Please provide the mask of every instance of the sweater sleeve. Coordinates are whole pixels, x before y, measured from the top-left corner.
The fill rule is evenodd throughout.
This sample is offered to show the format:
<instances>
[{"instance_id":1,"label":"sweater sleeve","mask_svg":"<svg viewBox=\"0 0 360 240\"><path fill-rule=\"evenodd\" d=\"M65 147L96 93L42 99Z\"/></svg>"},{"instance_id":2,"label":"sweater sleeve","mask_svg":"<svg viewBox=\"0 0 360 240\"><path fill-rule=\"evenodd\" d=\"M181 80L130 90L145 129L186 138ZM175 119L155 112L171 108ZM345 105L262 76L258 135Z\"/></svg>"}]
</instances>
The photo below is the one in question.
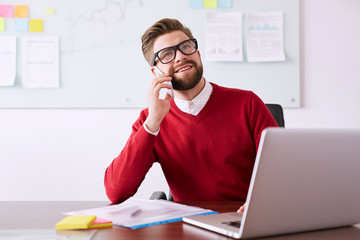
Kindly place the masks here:
<instances>
[{"instance_id":1,"label":"sweater sleeve","mask_svg":"<svg viewBox=\"0 0 360 240\"><path fill-rule=\"evenodd\" d=\"M267 107L263 102L256 94L252 93L252 95L250 101L250 131L252 132L253 140L256 144L256 149L257 151L262 131L266 128L271 127L278 127L278 125L275 120L270 111Z\"/></svg>"},{"instance_id":2,"label":"sweater sleeve","mask_svg":"<svg viewBox=\"0 0 360 240\"><path fill-rule=\"evenodd\" d=\"M104 183L107 195L110 201L114 203L122 202L135 194L142 181L144 180L146 174L152 165L156 161L156 157L154 147L156 136L149 133L144 129L143 124L146 118L145 111L142 111L138 119L133 125L131 134L125 146L117 158L115 158L105 171Z\"/></svg>"}]
</instances>

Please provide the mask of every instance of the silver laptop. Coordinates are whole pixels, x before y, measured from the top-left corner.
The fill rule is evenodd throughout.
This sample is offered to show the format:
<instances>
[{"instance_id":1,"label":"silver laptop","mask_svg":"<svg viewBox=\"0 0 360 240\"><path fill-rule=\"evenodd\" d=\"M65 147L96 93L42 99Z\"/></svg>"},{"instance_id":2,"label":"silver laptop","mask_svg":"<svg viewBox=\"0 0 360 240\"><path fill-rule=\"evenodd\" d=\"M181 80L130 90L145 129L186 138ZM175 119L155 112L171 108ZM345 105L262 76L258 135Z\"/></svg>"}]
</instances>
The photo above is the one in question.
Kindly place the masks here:
<instances>
[{"instance_id":1,"label":"silver laptop","mask_svg":"<svg viewBox=\"0 0 360 240\"><path fill-rule=\"evenodd\" d=\"M246 201L247 205L242 215L235 212L219 214L187 217L182 221L235 238L249 238L283 234L352 225L360 222L360 129L296 129L270 128L263 131L260 142L249 189Z\"/></svg>"}]
</instances>

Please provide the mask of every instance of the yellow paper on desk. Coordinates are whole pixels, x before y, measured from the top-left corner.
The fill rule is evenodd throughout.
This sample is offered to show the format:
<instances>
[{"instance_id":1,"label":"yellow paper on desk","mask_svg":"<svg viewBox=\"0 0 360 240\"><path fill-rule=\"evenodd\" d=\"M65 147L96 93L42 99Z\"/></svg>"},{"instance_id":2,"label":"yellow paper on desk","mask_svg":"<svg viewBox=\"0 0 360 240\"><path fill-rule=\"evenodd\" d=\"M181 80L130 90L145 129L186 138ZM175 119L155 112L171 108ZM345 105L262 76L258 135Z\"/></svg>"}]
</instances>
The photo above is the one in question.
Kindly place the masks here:
<instances>
[{"instance_id":1,"label":"yellow paper on desk","mask_svg":"<svg viewBox=\"0 0 360 240\"><path fill-rule=\"evenodd\" d=\"M83 215L81 216L68 216L63 219L57 223L55 227L57 230L70 229L88 229L91 224L93 223L96 218L96 216L94 215Z\"/></svg>"}]
</instances>

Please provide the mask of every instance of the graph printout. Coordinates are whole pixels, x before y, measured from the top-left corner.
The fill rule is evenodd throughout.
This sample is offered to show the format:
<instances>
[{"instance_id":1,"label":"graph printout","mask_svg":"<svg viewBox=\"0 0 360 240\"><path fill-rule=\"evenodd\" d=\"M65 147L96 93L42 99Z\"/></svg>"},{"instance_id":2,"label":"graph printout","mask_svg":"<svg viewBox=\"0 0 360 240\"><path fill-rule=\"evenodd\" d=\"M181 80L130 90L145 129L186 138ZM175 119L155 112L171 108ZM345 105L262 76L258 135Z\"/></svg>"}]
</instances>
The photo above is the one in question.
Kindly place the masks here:
<instances>
[{"instance_id":1,"label":"graph printout","mask_svg":"<svg viewBox=\"0 0 360 240\"><path fill-rule=\"evenodd\" d=\"M242 12L209 12L206 16L206 61L243 61L242 40Z\"/></svg>"},{"instance_id":2,"label":"graph printout","mask_svg":"<svg viewBox=\"0 0 360 240\"><path fill-rule=\"evenodd\" d=\"M16 74L16 37L14 36L1 36L0 39L0 86L10 86L14 85Z\"/></svg>"},{"instance_id":3,"label":"graph printout","mask_svg":"<svg viewBox=\"0 0 360 240\"><path fill-rule=\"evenodd\" d=\"M22 69L23 67L22 76L23 86L26 88L59 88L59 37L22 37L22 48L23 52L22 57Z\"/></svg>"},{"instance_id":4,"label":"graph printout","mask_svg":"<svg viewBox=\"0 0 360 240\"><path fill-rule=\"evenodd\" d=\"M247 39L246 43L247 49L247 60L250 62L258 62L281 61L285 61L284 48L283 18L283 12L265 12L263 13L247 13Z\"/></svg>"}]
</instances>

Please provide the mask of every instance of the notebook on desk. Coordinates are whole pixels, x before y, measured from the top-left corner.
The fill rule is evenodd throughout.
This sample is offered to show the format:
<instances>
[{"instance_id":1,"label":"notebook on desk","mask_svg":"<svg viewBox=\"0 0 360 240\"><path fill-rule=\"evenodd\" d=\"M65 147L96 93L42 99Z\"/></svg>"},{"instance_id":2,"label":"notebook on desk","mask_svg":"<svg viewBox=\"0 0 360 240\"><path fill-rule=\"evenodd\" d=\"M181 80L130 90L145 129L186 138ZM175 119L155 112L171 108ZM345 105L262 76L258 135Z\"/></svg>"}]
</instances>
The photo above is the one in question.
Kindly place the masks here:
<instances>
[{"instance_id":1,"label":"notebook on desk","mask_svg":"<svg viewBox=\"0 0 360 240\"><path fill-rule=\"evenodd\" d=\"M235 212L203 216L198 216L183 218L184 222L188 223L236 238L249 238L276 235L329 228L352 225L360 222L360 172L360 129L354 130L346 129L289 129L272 128L264 130L262 134L255 163L247 198L247 205L243 214L239 214Z\"/></svg>"}]
</instances>

